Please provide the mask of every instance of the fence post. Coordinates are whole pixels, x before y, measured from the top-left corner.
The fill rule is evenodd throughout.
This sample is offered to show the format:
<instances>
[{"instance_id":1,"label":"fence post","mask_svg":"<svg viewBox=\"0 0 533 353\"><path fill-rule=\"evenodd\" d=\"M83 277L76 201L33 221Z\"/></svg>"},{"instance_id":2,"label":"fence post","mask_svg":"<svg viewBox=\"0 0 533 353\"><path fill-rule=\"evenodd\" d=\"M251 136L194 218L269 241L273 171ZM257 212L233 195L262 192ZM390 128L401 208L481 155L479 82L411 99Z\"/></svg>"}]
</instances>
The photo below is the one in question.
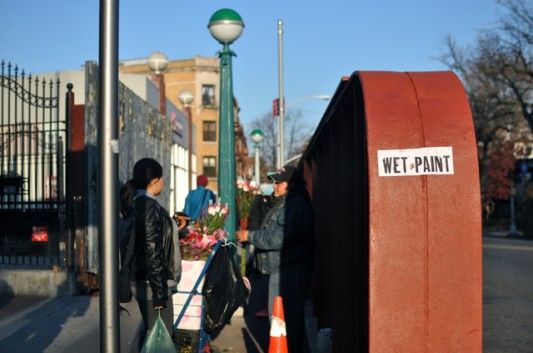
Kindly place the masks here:
<instances>
[{"instance_id":1,"label":"fence post","mask_svg":"<svg viewBox=\"0 0 533 353\"><path fill-rule=\"evenodd\" d=\"M74 268L74 263L73 237L74 233L73 220L73 212L72 203L73 203L70 179L70 159L72 151L70 142L71 140L71 126L72 114L74 103L73 83L67 83L67 89L65 105L65 129L66 127L65 136L65 163L67 167L65 170L65 190L63 204L66 211L66 222L67 228L65 233L66 235L66 266L68 271L72 272Z\"/></svg>"}]
</instances>

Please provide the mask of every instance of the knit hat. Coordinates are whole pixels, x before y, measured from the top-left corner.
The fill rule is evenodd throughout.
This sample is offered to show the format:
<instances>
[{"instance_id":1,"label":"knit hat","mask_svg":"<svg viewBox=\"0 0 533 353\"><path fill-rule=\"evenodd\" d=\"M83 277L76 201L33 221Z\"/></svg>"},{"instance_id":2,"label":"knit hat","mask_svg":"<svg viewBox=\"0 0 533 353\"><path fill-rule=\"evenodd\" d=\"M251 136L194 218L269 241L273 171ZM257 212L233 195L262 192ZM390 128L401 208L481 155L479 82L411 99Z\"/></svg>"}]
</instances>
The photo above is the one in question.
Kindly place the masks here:
<instances>
[{"instance_id":1,"label":"knit hat","mask_svg":"<svg viewBox=\"0 0 533 353\"><path fill-rule=\"evenodd\" d=\"M197 178L197 186L201 186L205 187L208 183L208 178L204 175L198 175Z\"/></svg>"}]
</instances>

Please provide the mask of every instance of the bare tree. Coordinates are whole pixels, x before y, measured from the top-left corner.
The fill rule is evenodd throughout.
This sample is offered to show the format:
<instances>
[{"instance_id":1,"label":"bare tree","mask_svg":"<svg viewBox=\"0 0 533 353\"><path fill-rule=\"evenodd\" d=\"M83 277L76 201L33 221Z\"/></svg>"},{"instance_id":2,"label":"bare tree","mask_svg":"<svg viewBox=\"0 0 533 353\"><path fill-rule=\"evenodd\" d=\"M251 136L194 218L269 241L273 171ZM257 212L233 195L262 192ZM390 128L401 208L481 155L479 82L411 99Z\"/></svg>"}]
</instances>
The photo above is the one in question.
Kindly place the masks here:
<instances>
[{"instance_id":1,"label":"bare tree","mask_svg":"<svg viewBox=\"0 0 533 353\"><path fill-rule=\"evenodd\" d=\"M484 124L491 120L499 120L513 114L514 119L523 119L528 123L530 130L533 130L533 9L527 5L524 0L503 0L498 1L507 11L507 15L501 18L499 27L482 31L473 47L461 48L450 36L446 40L447 53L440 59L461 76L468 92L475 117L478 123Z\"/></svg>"},{"instance_id":2,"label":"bare tree","mask_svg":"<svg viewBox=\"0 0 533 353\"><path fill-rule=\"evenodd\" d=\"M305 122L303 112L298 109L288 109L287 113L284 118L284 129L285 159L290 158L302 151L302 148L311 136L312 132L310 126ZM276 165L277 150L278 122L278 118L273 116L272 113L266 113L252 121L251 125L251 129L260 128L264 134L264 139L261 146L262 164L266 166L267 170L274 170Z\"/></svg>"},{"instance_id":3,"label":"bare tree","mask_svg":"<svg viewBox=\"0 0 533 353\"><path fill-rule=\"evenodd\" d=\"M480 151L480 166L481 182L484 199L491 201L490 182L495 170L492 153L498 153L507 142L518 146L517 142L524 142L522 146L531 146L531 132L533 128L533 8L523 0L499 0L498 3L506 10L497 26L481 31L473 45L460 47L450 35L445 41L447 51L440 59L461 77L470 100ZM510 165L514 165L514 156L511 149L508 158L513 160ZM526 148L522 155L526 155L531 152Z\"/></svg>"}]
</instances>

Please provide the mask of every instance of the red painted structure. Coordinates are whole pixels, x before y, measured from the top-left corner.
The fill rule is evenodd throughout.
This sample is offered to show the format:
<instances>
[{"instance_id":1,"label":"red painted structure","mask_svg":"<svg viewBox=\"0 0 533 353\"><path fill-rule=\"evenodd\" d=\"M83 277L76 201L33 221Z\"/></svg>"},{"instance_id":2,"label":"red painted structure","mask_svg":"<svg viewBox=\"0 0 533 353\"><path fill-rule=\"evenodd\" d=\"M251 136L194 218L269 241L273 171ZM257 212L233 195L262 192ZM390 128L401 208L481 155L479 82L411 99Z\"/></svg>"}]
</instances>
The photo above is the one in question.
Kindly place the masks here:
<instances>
[{"instance_id":1,"label":"red painted structure","mask_svg":"<svg viewBox=\"0 0 533 353\"><path fill-rule=\"evenodd\" d=\"M411 353L422 352L482 352L482 319L481 217L477 149L472 118L466 95L457 77L452 72L408 73L376 72L358 72L342 80L302 160L302 164L316 211L317 255L313 298L319 326L333 328L333 352ZM378 150L396 150L452 146L454 173L448 175L378 176Z\"/></svg>"}]
</instances>

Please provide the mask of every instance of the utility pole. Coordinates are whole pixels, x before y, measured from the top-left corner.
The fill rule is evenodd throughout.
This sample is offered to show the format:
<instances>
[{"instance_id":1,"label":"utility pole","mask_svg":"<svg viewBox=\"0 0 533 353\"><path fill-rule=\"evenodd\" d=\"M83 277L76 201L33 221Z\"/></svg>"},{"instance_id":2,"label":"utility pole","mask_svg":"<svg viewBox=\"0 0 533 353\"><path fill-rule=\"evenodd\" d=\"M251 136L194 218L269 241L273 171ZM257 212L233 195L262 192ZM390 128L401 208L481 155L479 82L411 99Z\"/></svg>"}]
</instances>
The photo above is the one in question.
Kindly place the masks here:
<instances>
[{"instance_id":1,"label":"utility pole","mask_svg":"<svg viewBox=\"0 0 533 353\"><path fill-rule=\"evenodd\" d=\"M117 206L118 154L117 126L118 108L118 19L119 5L118 0L100 0L99 59L99 129L98 133L100 174L99 196L100 210L99 218L100 270L99 278L101 295L100 296L100 353L113 353L120 352L120 339L118 291L117 285L118 279L118 239L116 235L118 230L117 222L118 210Z\"/></svg>"},{"instance_id":2,"label":"utility pole","mask_svg":"<svg viewBox=\"0 0 533 353\"><path fill-rule=\"evenodd\" d=\"M279 102L278 134L277 157L277 169L281 168L284 164L284 127L285 105L284 90L283 67L283 24L282 20L278 20L278 80Z\"/></svg>"}]
</instances>

